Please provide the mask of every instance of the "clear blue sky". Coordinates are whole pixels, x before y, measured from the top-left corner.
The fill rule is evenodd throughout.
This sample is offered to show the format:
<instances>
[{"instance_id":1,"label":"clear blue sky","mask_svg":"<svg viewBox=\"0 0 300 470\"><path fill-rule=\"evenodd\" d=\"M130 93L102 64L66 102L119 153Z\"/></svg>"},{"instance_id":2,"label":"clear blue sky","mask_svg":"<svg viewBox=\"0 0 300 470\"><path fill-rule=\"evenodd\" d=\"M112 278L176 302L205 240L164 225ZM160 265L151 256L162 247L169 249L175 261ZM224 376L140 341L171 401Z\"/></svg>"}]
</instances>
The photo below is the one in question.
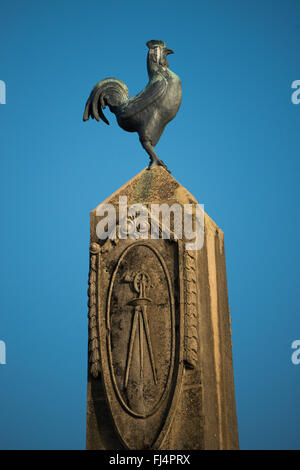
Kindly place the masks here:
<instances>
[{"instance_id":1,"label":"clear blue sky","mask_svg":"<svg viewBox=\"0 0 300 470\"><path fill-rule=\"evenodd\" d=\"M117 126L114 116L107 111L110 127L94 122L82 123L84 105L91 88L101 79L114 76L126 82L132 97L147 83L145 41L162 38L176 53L169 60L170 66L183 80L183 101L178 116L167 128L157 147L158 153L171 169L174 177L190 190L225 233L229 293L232 321L235 382L241 448L300 448L299 426L300 414L299 399L300 367L291 363L291 342L300 337L299 292L299 148L300 106L291 104L291 82L300 78L300 4L297 0L132 1L20 1L0 2L0 78L7 84L7 105L0 105L1 288L0 338L7 345L7 365L0 365L0 447L4 449L79 449L85 447L87 335L87 287L89 232L89 211L146 166L148 159L135 134L127 134Z\"/></svg>"}]
</instances>

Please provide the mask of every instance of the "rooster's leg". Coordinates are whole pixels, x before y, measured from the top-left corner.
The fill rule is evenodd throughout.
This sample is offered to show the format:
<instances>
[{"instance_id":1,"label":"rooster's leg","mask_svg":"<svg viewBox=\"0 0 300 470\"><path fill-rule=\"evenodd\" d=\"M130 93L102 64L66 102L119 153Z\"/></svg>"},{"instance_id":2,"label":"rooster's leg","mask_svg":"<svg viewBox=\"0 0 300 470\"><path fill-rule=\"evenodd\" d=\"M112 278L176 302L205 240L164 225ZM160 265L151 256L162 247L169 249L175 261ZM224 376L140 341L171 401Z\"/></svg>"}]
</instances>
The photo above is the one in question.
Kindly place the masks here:
<instances>
[{"instance_id":1,"label":"rooster's leg","mask_svg":"<svg viewBox=\"0 0 300 470\"><path fill-rule=\"evenodd\" d=\"M146 151L150 157L150 164L148 168L151 169L152 167L159 166L163 166L166 170L170 172L167 167L162 160L159 159L152 145L150 140L148 140L140 138L140 140L141 144Z\"/></svg>"}]
</instances>

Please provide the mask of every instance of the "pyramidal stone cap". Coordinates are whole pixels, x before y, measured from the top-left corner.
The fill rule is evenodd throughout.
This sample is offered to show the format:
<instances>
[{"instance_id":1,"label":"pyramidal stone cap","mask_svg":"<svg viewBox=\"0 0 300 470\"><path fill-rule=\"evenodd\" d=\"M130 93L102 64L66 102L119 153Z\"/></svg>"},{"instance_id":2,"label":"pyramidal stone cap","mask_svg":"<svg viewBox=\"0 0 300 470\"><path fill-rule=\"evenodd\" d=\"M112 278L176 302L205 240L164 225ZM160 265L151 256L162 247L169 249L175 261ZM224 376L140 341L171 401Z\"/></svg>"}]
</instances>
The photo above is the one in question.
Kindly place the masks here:
<instances>
[{"instance_id":1,"label":"pyramidal stone cap","mask_svg":"<svg viewBox=\"0 0 300 470\"><path fill-rule=\"evenodd\" d=\"M111 204L118 207L119 203L119 198L123 196L127 196L127 205L130 206L134 204L142 204L146 205L153 204L161 204L165 203L171 206L175 203L179 204L183 206L187 204L195 205L199 204L195 197L184 187L167 171L160 165L149 170L146 168L139 173L97 206L90 214L92 218L97 216L97 212L102 205L107 204ZM218 231L220 239L223 239L223 232L211 218L204 212L205 230L211 230L214 232Z\"/></svg>"}]
</instances>

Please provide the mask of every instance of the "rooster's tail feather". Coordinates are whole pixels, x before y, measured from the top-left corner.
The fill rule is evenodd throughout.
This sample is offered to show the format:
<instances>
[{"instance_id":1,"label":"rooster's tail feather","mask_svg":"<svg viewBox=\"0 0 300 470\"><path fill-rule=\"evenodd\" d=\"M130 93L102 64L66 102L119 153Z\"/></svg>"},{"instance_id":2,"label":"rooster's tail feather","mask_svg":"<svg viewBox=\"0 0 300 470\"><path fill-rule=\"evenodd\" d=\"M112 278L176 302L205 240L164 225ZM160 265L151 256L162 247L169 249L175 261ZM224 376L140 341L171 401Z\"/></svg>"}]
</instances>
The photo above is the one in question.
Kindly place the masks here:
<instances>
[{"instance_id":1,"label":"rooster's tail feather","mask_svg":"<svg viewBox=\"0 0 300 470\"><path fill-rule=\"evenodd\" d=\"M110 109L115 106L119 106L125 102L129 100L129 94L127 86L120 80L113 78L108 78L97 83L93 89L87 101L83 117L83 121L87 121L90 116L93 120L94 118L98 121L102 120L109 125L108 121L103 113L102 109L105 109L106 105L108 105Z\"/></svg>"}]
</instances>

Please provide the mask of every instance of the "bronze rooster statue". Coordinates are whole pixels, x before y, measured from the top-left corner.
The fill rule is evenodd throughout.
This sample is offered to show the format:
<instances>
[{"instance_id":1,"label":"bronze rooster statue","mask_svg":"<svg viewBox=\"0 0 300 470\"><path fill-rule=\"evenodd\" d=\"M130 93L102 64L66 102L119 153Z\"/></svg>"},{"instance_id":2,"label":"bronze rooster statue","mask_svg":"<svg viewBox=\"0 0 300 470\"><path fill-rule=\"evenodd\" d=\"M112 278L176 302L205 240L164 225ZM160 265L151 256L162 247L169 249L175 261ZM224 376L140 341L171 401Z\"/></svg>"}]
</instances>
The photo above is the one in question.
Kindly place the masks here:
<instances>
[{"instance_id":1,"label":"bronze rooster statue","mask_svg":"<svg viewBox=\"0 0 300 470\"><path fill-rule=\"evenodd\" d=\"M163 161L159 159L154 149L160 138L166 125L176 116L181 103L182 90L180 78L168 68L167 55L172 54L172 50L167 48L166 44L160 40L151 40L146 43L149 49L147 57L147 66L149 82L145 89L134 97L130 98L127 86L121 81L115 78L106 78L95 85L86 103L83 119L85 122L90 117L98 121L103 120L106 124L110 124L101 110L107 106L116 116L119 126L126 131L138 133L141 144L151 158L149 168L159 165L167 168Z\"/></svg>"}]
</instances>

